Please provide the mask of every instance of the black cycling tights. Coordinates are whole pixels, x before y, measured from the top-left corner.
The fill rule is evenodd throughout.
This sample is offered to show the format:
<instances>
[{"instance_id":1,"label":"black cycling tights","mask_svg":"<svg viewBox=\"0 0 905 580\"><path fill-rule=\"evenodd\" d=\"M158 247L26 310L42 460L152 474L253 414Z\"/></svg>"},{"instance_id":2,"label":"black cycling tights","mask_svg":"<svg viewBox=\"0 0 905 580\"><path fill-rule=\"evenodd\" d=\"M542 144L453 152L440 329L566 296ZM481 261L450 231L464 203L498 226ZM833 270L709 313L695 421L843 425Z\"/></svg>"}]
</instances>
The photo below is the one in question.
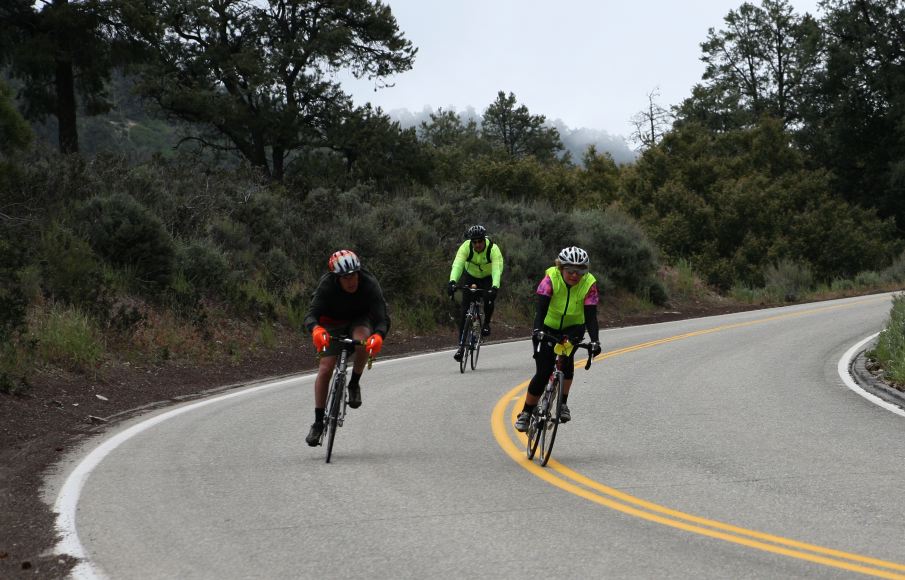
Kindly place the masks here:
<instances>
[{"instance_id":1,"label":"black cycling tights","mask_svg":"<svg viewBox=\"0 0 905 580\"><path fill-rule=\"evenodd\" d=\"M556 354L554 352L554 346L545 341L540 347L538 352L536 342L532 342L535 350L534 358L536 365L536 373L529 383L528 392L533 396L537 397L541 395L555 367ZM562 368L565 379L569 380L573 378L574 374L574 361L573 357L569 357Z\"/></svg>"}]
</instances>

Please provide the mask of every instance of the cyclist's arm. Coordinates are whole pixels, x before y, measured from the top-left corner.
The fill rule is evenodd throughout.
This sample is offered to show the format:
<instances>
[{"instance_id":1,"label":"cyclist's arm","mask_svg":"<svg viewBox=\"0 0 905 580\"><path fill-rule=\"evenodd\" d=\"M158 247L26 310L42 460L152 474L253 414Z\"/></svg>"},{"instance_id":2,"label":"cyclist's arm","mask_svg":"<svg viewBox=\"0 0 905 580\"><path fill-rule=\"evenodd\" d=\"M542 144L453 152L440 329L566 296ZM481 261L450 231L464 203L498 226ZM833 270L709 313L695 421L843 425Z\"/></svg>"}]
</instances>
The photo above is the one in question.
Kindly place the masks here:
<instances>
[{"instance_id":1,"label":"cyclist's arm","mask_svg":"<svg viewBox=\"0 0 905 580\"><path fill-rule=\"evenodd\" d=\"M390 327L390 319L386 302L379 284L375 284L374 292L371 299L370 318L374 325L373 332L379 335L385 339Z\"/></svg>"},{"instance_id":2,"label":"cyclist's arm","mask_svg":"<svg viewBox=\"0 0 905 580\"><path fill-rule=\"evenodd\" d=\"M503 257L498 245L495 243L491 249L492 271L492 286L500 289L501 276L503 271L504 265Z\"/></svg>"},{"instance_id":3,"label":"cyclist's arm","mask_svg":"<svg viewBox=\"0 0 905 580\"><path fill-rule=\"evenodd\" d=\"M597 318L597 305L585 305L584 307L585 325L591 342L599 342L599 324Z\"/></svg>"},{"instance_id":4,"label":"cyclist's arm","mask_svg":"<svg viewBox=\"0 0 905 580\"><path fill-rule=\"evenodd\" d=\"M454 259L451 270L449 280L458 282L463 272L468 254L468 245L471 241L465 241L459 248Z\"/></svg>"},{"instance_id":5,"label":"cyclist's arm","mask_svg":"<svg viewBox=\"0 0 905 580\"><path fill-rule=\"evenodd\" d=\"M536 312L532 329L541 330L544 328L544 321L547 315L547 314L551 300L551 296L541 295L537 295Z\"/></svg>"},{"instance_id":6,"label":"cyclist's arm","mask_svg":"<svg viewBox=\"0 0 905 580\"><path fill-rule=\"evenodd\" d=\"M306 317L304 318L303 325L310 333L319 323L320 316L327 310L327 297L329 278L329 274L322 277L316 289L313 294Z\"/></svg>"},{"instance_id":7,"label":"cyclist's arm","mask_svg":"<svg viewBox=\"0 0 905 580\"><path fill-rule=\"evenodd\" d=\"M552 282L549 276L545 275L535 291L538 297L534 324L532 329L539 330L543 329L543 324L547 314L553 293Z\"/></svg>"},{"instance_id":8,"label":"cyclist's arm","mask_svg":"<svg viewBox=\"0 0 905 580\"><path fill-rule=\"evenodd\" d=\"M597 317L597 308L599 301L599 295L596 282L589 291L584 302L584 312L586 328L591 341L599 343L599 325Z\"/></svg>"}]
</instances>

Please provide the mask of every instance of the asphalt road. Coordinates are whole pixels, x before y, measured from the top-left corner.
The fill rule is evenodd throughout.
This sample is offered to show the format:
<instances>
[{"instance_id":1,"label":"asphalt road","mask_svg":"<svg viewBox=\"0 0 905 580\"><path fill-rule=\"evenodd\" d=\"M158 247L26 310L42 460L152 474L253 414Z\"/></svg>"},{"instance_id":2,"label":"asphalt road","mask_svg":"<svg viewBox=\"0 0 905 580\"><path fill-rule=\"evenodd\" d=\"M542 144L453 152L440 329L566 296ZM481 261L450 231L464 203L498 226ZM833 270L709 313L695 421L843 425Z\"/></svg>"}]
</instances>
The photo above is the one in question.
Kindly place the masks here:
<instances>
[{"instance_id":1,"label":"asphalt road","mask_svg":"<svg viewBox=\"0 0 905 580\"><path fill-rule=\"evenodd\" d=\"M522 441L510 426L533 368L530 342L487 345L476 370L461 374L449 351L380 362L363 376L363 407L352 411L336 439L333 462L325 465L323 448L309 449L303 441L312 417L311 375L161 412L123 426L74 469L57 502L77 507L74 532L67 533L65 551L88 556L77 577L142 578L518 578L538 574L567 578L848 578L864 574L905 579L905 448L900 444L905 418L874 405L845 387L836 367L850 345L881 329L889 315L890 295L881 295L602 332L604 352L588 373L578 368L570 402L574 420L560 429L550 466L542 468L525 460Z\"/></svg>"}]
</instances>

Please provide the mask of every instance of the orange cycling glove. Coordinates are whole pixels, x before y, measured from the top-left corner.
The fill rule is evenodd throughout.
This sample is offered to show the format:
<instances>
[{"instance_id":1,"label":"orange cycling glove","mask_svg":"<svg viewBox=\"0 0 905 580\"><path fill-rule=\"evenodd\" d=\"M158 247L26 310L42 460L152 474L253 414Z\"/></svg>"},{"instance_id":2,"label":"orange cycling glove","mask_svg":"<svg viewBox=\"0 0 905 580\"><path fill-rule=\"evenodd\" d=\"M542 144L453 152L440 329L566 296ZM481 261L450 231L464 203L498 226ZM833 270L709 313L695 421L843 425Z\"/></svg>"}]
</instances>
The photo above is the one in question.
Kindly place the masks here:
<instances>
[{"instance_id":1,"label":"orange cycling glove","mask_svg":"<svg viewBox=\"0 0 905 580\"><path fill-rule=\"evenodd\" d=\"M312 339L315 347L318 352L324 351L329 344L330 340L329 334L325 328L318 325L313 328L312 333Z\"/></svg>"},{"instance_id":2,"label":"orange cycling glove","mask_svg":"<svg viewBox=\"0 0 905 580\"><path fill-rule=\"evenodd\" d=\"M372 356L376 356L380 351L382 347L383 339L381 335L374 333L366 340L365 344L368 354Z\"/></svg>"}]
</instances>

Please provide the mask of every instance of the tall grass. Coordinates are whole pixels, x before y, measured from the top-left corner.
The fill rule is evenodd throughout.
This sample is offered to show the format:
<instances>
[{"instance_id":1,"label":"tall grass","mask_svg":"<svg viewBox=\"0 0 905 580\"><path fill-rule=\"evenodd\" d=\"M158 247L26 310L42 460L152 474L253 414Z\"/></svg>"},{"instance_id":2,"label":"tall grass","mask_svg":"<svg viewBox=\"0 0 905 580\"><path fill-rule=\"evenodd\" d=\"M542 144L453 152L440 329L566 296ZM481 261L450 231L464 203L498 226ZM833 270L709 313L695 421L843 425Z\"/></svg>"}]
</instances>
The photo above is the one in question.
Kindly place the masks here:
<instances>
[{"instance_id":1,"label":"tall grass","mask_svg":"<svg viewBox=\"0 0 905 580\"><path fill-rule=\"evenodd\" d=\"M76 307L52 303L47 307L32 309L30 325L31 337L35 342L37 356L44 361L71 370L86 372L97 367L102 359L105 349L101 335L92 318Z\"/></svg>"},{"instance_id":2,"label":"tall grass","mask_svg":"<svg viewBox=\"0 0 905 580\"><path fill-rule=\"evenodd\" d=\"M884 370L887 378L901 384L905 384L905 295L899 294L894 297L888 321L886 327L879 335L876 347L868 354L871 358L879 363Z\"/></svg>"}]
</instances>

